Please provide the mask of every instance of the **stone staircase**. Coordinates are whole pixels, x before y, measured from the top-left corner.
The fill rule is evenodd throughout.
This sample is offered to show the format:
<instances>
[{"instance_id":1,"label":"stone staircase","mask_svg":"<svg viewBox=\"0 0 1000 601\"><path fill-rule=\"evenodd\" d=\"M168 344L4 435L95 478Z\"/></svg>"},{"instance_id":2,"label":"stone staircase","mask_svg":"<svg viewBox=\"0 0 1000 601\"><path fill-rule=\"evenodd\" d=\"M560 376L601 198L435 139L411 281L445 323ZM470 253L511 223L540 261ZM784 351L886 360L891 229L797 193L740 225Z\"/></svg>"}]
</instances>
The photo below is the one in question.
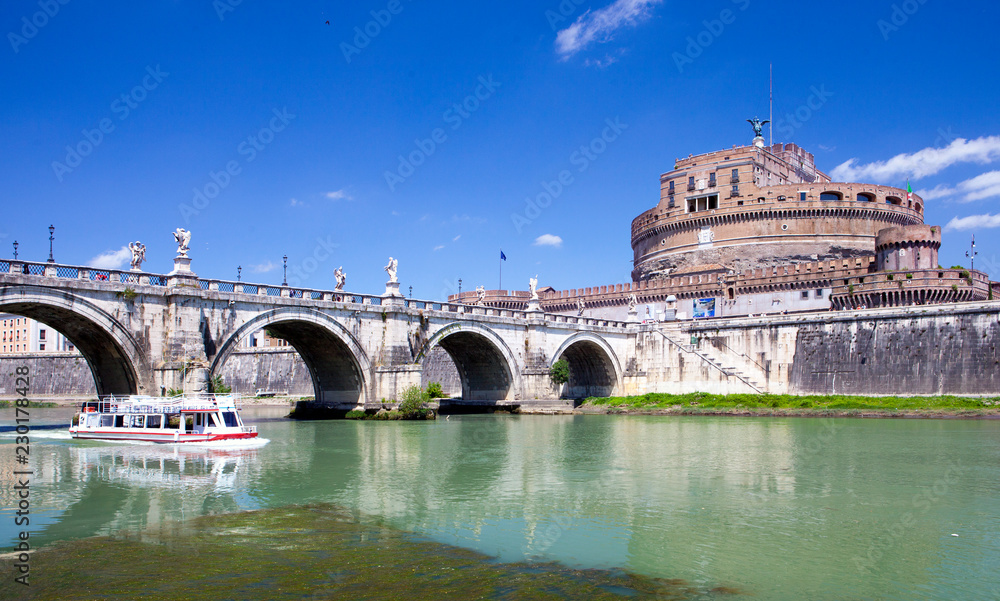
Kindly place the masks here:
<instances>
[{"instance_id":1,"label":"stone staircase","mask_svg":"<svg viewBox=\"0 0 1000 601\"><path fill-rule=\"evenodd\" d=\"M693 355L720 372L728 378L736 378L753 391L760 394L766 393L766 385L760 384L758 380L765 380L761 374L749 374L738 367L731 365L730 361L723 356L721 352L710 345L699 347L678 340L673 336L669 335L663 328L658 328L657 331L668 341L685 353Z\"/></svg>"}]
</instances>

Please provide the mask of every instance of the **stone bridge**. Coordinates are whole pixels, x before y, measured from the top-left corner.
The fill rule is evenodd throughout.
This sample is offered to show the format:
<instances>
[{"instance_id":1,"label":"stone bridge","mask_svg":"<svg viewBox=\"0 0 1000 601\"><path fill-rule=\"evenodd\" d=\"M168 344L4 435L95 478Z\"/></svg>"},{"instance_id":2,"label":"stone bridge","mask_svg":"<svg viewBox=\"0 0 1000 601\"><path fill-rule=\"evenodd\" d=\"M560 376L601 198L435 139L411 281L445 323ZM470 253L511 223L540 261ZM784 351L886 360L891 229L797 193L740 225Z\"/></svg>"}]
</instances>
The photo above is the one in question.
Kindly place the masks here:
<instances>
[{"instance_id":1,"label":"stone bridge","mask_svg":"<svg viewBox=\"0 0 1000 601\"><path fill-rule=\"evenodd\" d=\"M454 364L461 382L463 399L504 401L633 393L638 324L544 313L539 309L523 311L407 299L390 286L383 296L271 286L200 278L182 267L167 275L43 263L0 261L0 311L30 317L63 333L83 353L92 371L98 394L162 394L167 390L202 391L246 337L263 328L292 345L309 368L317 402L353 406L396 398L407 387L419 383L432 358L443 359L441 348ZM570 362L571 381L559 388L551 382L549 369L560 357Z\"/></svg>"}]
</instances>

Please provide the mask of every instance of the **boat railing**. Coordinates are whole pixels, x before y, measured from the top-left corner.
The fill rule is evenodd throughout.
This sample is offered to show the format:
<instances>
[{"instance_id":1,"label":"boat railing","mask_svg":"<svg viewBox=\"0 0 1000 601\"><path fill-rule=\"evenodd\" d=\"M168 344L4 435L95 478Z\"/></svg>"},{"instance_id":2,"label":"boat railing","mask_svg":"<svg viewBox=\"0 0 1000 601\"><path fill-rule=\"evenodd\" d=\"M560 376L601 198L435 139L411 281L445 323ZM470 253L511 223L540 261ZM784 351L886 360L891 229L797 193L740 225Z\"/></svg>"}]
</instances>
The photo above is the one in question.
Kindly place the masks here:
<instances>
[{"instance_id":1,"label":"boat railing","mask_svg":"<svg viewBox=\"0 0 1000 601\"><path fill-rule=\"evenodd\" d=\"M196 393L167 397L133 396L123 396L107 395L102 397L97 401L85 401L82 408L82 412L113 413L177 413L183 411L206 411L232 409L239 410L239 395L232 394Z\"/></svg>"}]
</instances>

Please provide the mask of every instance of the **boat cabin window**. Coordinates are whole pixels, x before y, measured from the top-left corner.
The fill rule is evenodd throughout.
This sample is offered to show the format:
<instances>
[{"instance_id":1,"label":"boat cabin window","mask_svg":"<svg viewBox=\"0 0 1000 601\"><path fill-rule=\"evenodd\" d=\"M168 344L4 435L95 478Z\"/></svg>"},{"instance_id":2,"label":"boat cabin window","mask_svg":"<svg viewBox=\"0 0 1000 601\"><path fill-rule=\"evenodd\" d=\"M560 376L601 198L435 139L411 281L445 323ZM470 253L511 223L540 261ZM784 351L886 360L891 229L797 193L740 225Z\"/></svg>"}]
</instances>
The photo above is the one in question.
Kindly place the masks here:
<instances>
[{"instance_id":1,"label":"boat cabin window","mask_svg":"<svg viewBox=\"0 0 1000 601\"><path fill-rule=\"evenodd\" d=\"M160 415L149 415L146 419L146 428L161 428L162 416Z\"/></svg>"},{"instance_id":2,"label":"boat cabin window","mask_svg":"<svg viewBox=\"0 0 1000 601\"><path fill-rule=\"evenodd\" d=\"M237 417L235 412L223 412L222 415L224 420L227 427L238 427Z\"/></svg>"},{"instance_id":3,"label":"boat cabin window","mask_svg":"<svg viewBox=\"0 0 1000 601\"><path fill-rule=\"evenodd\" d=\"M139 428L143 428L145 423L145 415L129 415L127 421L128 427Z\"/></svg>"},{"instance_id":4,"label":"boat cabin window","mask_svg":"<svg viewBox=\"0 0 1000 601\"><path fill-rule=\"evenodd\" d=\"M114 427L125 427L125 416L123 415L115 415L114 420Z\"/></svg>"},{"instance_id":5,"label":"boat cabin window","mask_svg":"<svg viewBox=\"0 0 1000 601\"><path fill-rule=\"evenodd\" d=\"M115 416L111 415L100 415L100 427L112 427L114 423Z\"/></svg>"}]
</instances>

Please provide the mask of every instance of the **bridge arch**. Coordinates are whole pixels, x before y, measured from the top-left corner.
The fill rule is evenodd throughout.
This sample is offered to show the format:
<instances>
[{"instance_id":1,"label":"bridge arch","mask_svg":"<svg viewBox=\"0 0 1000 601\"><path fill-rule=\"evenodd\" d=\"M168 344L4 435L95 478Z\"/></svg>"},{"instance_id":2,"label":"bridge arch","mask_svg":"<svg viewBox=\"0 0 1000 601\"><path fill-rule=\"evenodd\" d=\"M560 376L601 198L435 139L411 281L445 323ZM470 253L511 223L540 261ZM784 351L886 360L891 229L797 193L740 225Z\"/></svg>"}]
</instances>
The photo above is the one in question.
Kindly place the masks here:
<instances>
[{"instance_id":1,"label":"bridge arch","mask_svg":"<svg viewBox=\"0 0 1000 601\"><path fill-rule=\"evenodd\" d=\"M516 358L502 338L489 328L473 322L454 322L443 327L430 338L416 361L422 365L434 347L439 346L448 353L458 371L464 400L512 400L518 397L523 386Z\"/></svg>"},{"instance_id":2,"label":"bridge arch","mask_svg":"<svg viewBox=\"0 0 1000 601\"><path fill-rule=\"evenodd\" d=\"M245 323L227 338L212 361L210 374L218 374L230 355L238 348L239 341L264 327L289 343L298 353L309 370L316 400L321 402L351 404L365 404L372 396L372 366L361 345L344 325L325 313L311 308L301 307L284 307L261 313Z\"/></svg>"},{"instance_id":3,"label":"bridge arch","mask_svg":"<svg viewBox=\"0 0 1000 601\"><path fill-rule=\"evenodd\" d=\"M24 316L45 324L62 333L81 353L87 361L93 375L97 394L160 394L153 383L151 366L144 349L117 317L91 302L64 290L26 285L17 285L0 288L0 312Z\"/></svg>"},{"instance_id":4,"label":"bridge arch","mask_svg":"<svg viewBox=\"0 0 1000 601\"><path fill-rule=\"evenodd\" d=\"M573 398L584 398L590 396L606 397L614 395L620 388L622 373L620 363L614 349L599 335L589 332L580 332L566 339L553 356L552 363L564 358L569 363L570 379L563 387L562 396Z\"/></svg>"}]
</instances>

